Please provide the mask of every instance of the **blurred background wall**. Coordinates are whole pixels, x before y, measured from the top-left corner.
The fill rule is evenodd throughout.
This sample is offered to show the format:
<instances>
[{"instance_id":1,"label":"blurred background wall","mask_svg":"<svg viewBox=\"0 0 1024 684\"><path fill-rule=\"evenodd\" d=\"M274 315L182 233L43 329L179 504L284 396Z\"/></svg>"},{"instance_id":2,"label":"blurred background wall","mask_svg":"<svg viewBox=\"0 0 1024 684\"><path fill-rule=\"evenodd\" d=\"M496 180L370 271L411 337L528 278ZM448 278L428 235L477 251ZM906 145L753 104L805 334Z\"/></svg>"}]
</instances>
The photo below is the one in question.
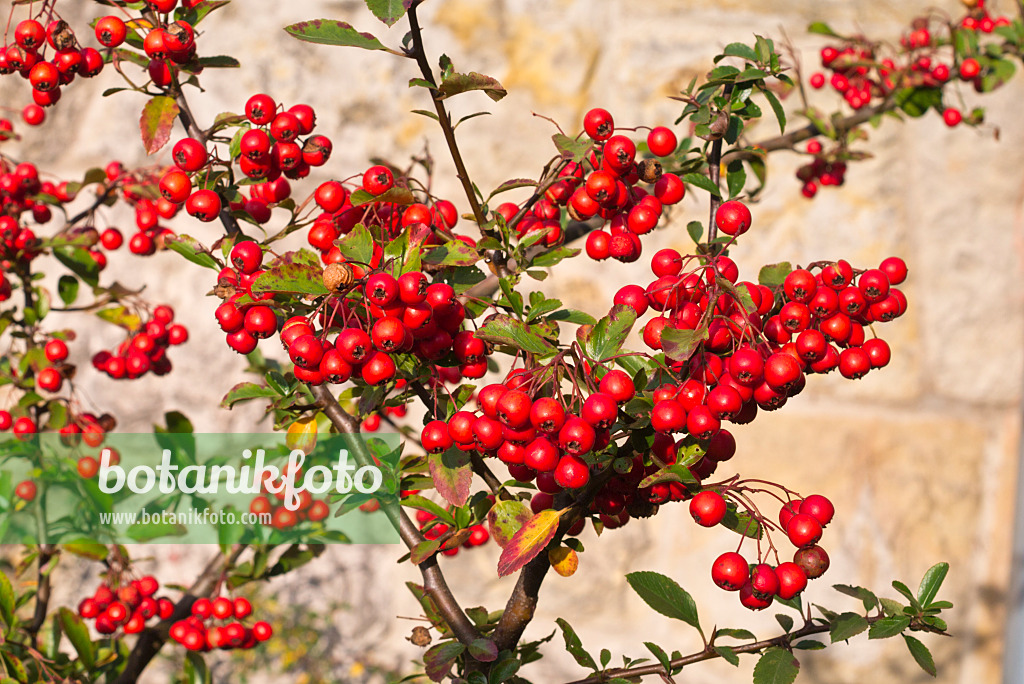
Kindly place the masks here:
<instances>
[{"instance_id":1,"label":"blurred background wall","mask_svg":"<svg viewBox=\"0 0 1024 684\"><path fill-rule=\"evenodd\" d=\"M789 152L771 156L768 193L754 208L754 227L732 254L748 279L765 263L843 258L866 268L895 253L909 262L908 313L880 331L894 349L890 366L853 383L834 376L811 378L806 390L782 410L735 431L740 450L728 468L833 498L838 514L823 538L833 568L806 591L806 600L857 610L858 604L831 591L833 582L885 589L894 577L914 587L926 568L942 559L952 564L942 595L955 603L949 624L953 639L927 638L944 682L995 684L1000 681L1020 433L1024 318L1022 291L1024 160L1023 77L984 99L965 88L965 103L988 106L987 124L979 130L948 130L934 113L903 125L887 120L865 146L875 159L852 166L843 189L824 189L812 202L802 198L793 173L802 160ZM807 74L815 69L822 40L803 31L812 20L891 41L927 3L874 0L646 0L431 0L422 10L427 48L434 60L445 51L458 69L496 76L510 92L500 104L473 93L453 101L456 116L485 109L493 113L459 127L462 150L475 181L486 190L509 178L535 176L552 153L552 125L531 112L552 118L574 132L588 107L605 106L621 126L672 124L681 106L667 97L710 69L712 55L732 41L752 41L754 32L791 42ZM406 29L404 21L387 31L357 0L235 3L206 21L199 53L236 55L244 68L203 74L204 93L189 93L196 116L207 125L218 112L241 111L247 96L264 90L286 106L304 101L317 109L319 131L331 136L336 148L325 172L341 179L363 171L372 155L400 162L428 146L439 166L434 188L466 209L434 123L408 111L429 106L424 91L406 87L415 65L385 54L306 45L287 38L281 26L321 16L346 20L397 47ZM627 587L623 574L640 569L665 572L696 596L704 626L754 626L759 637L777 633L772 610L753 616L710 582L710 563L737 542L728 531L697 529L679 505L666 507L653 520L596 537L588 530L580 570L572 579L548 578L529 638L548 636L557 617L569 619L588 648L643 658L645 639L687 653L702 646L690 628L651 612ZM174 373L116 385L89 372L80 375L84 398L120 417L122 430L146 430L165 410L184 410L200 431L270 429L255 407L226 412L215 407L245 365L225 344L212 315L218 300L202 296L214 283L175 254L112 259L108 274L127 285L150 282L146 295L173 305L192 333L188 346L171 350ZM398 669L421 652L405 640L419 611L401 582L419 577L394 563L398 549L334 548L321 560L271 586L282 598L323 607L323 594L348 606L329 617L334 681L364 681L375 666ZM6 148L69 180L116 157L128 165L169 163L169 148L147 160L135 126L144 98L130 93L100 99L99 92L118 83L109 71L91 83L75 83L39 130L19 129L24 138ZM704 198L687 198L674 223L648 237L641 261L631 265L575 260L544 284L567 304L601 315L621 284L650 281L646 257L662 247L691 248L684 223L707 218ZM852 643L802 657L802 682L927 681L899 640L868 643L864 634ZM463 605L501 608L514 580L495 578L498 548L493 544L442 562ZM585 675L562 650L557 635L543 661L528 668L536 682L564 681ZM118 343L119 331L78 321L89 333L72 346L73 360L86 365L92 353ZM749 680L752 659L736 670L724 662L703 665L682 676L690 684ZM161 548L160 574L185 577L209 549ZM58 8L80 32L100 7L64 2ZM28 99L28 86L3 79L0 100L19 109ZM214 230L185 218L173 226L209 243ZM775 123L767 121L749 132L752 141L776 135ZM111 212L105 220L131 231L132 216ZM811 102L830 109L838 98L820 91ZM218 670L232 681L241 674L227 662ZM955 15L960 3L939 0L939 9ZM297 188L309 192L324 174ZM1002 0L995 9L1013 12L1012 3Z\"/></svg>"}]
</instances>

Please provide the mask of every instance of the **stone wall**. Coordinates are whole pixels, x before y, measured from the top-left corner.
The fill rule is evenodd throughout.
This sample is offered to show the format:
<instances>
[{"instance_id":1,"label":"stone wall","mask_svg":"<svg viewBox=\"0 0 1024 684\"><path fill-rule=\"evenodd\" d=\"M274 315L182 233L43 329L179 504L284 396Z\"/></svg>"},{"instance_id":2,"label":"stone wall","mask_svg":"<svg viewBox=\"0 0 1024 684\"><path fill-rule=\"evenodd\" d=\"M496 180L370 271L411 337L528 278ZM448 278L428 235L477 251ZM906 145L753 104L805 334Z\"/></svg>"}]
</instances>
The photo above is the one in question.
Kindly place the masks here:
<instances>
[{"instance_id":1,"label":"stone wall","mask_svg":"<svg viewBox=\"0 0 1024 684\"><path fill-rule=\"evenodd\" d=\"M965 101L987 105L989 123L979 130L948 130L935 114L902 125L890 120L869 134L874 159L850 169L846 186L804 201L792 176L799 161L792 153L772 156L770 192L754 209L754 228L733 255L749 279L763 263L843 258L868 266L891 254L904 255L910 267L908 314L882 331L894 350L891 366L856 382L817 377L784 410L735 431L740 451L732 463L747 476L780 480L799 491L827 493L838 511L824 538L833 569L806 592L809 601L834 603L833 582L884 589L893 577L913 585L934 561L948 560L952 568L942 595L957 604L949 619L954 639L928 638L944 682L999 682L1020 430L1024 319L1021 292L1024 127L1018 113L1024 85L1020 79L983 101L967 88ZM672 124L680 106L666 97L709 69L715 50L758 33L790 39L810 71L821 41L802 33L809 21L826 19L838 29L894 39L923 3L850 1L650 0L435 0L424 6L427 48L435 56L445 51L460 70L492 74L508 88L509 96L497 105L475 93L452 102L457 116L484 109L493 112L458 129L470 170L481 189L515 177L536 175L551 153L552 126L535 111L575 131L586 108L604 105L620 124ZM458 201L458 189L433 122L408 111L429 106L422 90L405 87L414 65L389 55L307 45L288 39L279 27L321 15L343 19L398 46L406 26L386 30L355 0L273 3L237 2L204 24L200 53L235 55L244 69L203 75L204 93L190 96L201 122L222 111L238 111L252 92L265 91L287 105L304 101L317 107L319 128L336 142L329 169L342 178L362 170L372 155L400 161L428 146L440 169L434 188ZM529 638L546 637L558 616L570 620L587 646L642 658L644 639L687 652L701 647L692 629L649 611L624 583L625 572L652 569L671 575L696 596L704 626L756 625L759 636L776 632L772 611L754 617L710 583L709 565L736 540L726 531L697 529L678 505L649 521L597 538L586 532L580 572L572 579L549 578ZM259 410L218 411L214 406L244 368L212 323L216 299L201 296L210 286L174 254L115 260L110 271L126 285L160 274L146 294L173 304L193 334L188 347L172 350L174 374L114 387L107 378L82 379L86 395L121 416L123 429L145 429L165 410L184 409L202 431L264 429ZM277 589L301 600L313 585L354 601L371 594L373 610L338 615L344 660L396 665L417 656L417 649L402 639L418 610L399 582L416 576L393 563L397 550L332 549L324 560L277 583ZM106 73L99 83L71 87L43 130L26 132L16 150L71 178L116 156L129 164L146 163L134 126L143 98L129 93L98 99L113 77ZM927 681L898 640L869 643L863 635L847 645L803 657L803 682ZM545 283L567 304L600 314L622 282L648 282L646 260L630 265L577 260ZM443 563L463 604L499 608L514 582L494 578L498 548L492 545ZM707 217L703 203L688 199L674 224L645 241L645 255L665 246L690 249L684 222ZM555 682L583 676L555 638L546 659L531 669L534 681ZM682 677L689 683L749 681L750 661L738 673L725 663L705 665ZM117 332L96 326L72 351L79 362L117 341ZM168 577L206 550L192 548L163 561ZM0 93L8 105L26 102L28 89L5 82ZM73 3L61 8L72 25L83 26L85 8ZM179 228L204 240L212 230L185 221ZM750 132L754 140L777 133L767 121ZM834 107L832 95L813 93L813 103ZM109 220L127 227L132 217L115 214ZM940 0L941 8L954 14L959 3ZM168 163L166 150L152 161Z\"/></svg>"}]
</instances>

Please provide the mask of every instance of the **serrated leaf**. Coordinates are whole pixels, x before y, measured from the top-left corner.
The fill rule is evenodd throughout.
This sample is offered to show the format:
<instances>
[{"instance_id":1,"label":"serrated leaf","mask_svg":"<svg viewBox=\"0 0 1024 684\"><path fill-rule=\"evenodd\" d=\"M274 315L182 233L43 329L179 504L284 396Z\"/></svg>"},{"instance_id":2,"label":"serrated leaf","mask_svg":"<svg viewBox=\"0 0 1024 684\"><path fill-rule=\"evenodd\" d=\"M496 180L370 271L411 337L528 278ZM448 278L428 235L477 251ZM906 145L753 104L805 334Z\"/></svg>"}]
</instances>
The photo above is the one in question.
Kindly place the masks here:
<instances>
[{"instance_id":1,"label":"serrated leaf","mask_svg":"<svg viewBox=\"0 0 1024 684\"><path fill-rule=\"evenodd\" d=\"M759 284L771 287L777 287L782 285L785 279L793 270L792 265L788 262L782 262L765 266L760 269L758 279Z\"/></svg>"},{"instance_id":2,"label":"serrated leaf","mask_svg":"<svg viewBox=\"0 0 1024 684\"><path fill-rule=\"evenodd\" d=\"M599 668L591 655L583 648L581 640L568 622L561 618L557 618L556 623L561 628L566 649L581 667L588 668L596 672Z\"/></svg>"},{"instance_id":3,"label":"serrated leaf","mask_svg":"<svg viewBox=\"0 0 1024 684\"><path fill-rule=\"evenodd\" d=\"M496 102L505 97L507 92L501 84L492 77L473 72L467 74L453 73L443 79L438 88L439 99L445 99L461 93L477 90L481 90L491 99Z\"/></svg>"},{"instance_id":4,"label":"serrated leaf","mask_svg":"<svg viewBox=\"0 0 1024 684\"><path fill-rule=\"evenodd\" d=\"M604 361L620 352L623 344L637 318L635 310L628 306L622 305L614 305L607 316L603 317L585 336L584 347L589 357L596 361Z\"/></svg>"},{"instance_id":5,"label":"serrated leaf","mask_svg":"<svg viewBox=\"0 0 1024 684\"><path fill-rule=\"evenodd\" d=\"M401 0L365 0L367 6L373 14L385 24L390 27L405 15L406 9L405 3Z\"/></svg>"},{"instance_id":6,"label":"serrated leaf","mask_svg":"<svg viewBox=\"0 0 1024 684\"><path fill-rule=\"evenodd\" d=\"M703 234L703 224L699 221L690 221L687 226L687 232L688 234L694 242L699 244Z\"/></svg>"},{"instance_id":7,"label":"serrated leaf","mask_svg":"<svg viewBox=\"0 0 1024 684\"><path fill-rule=\"evenodd\" d=\"M676 361L684 361L688 360L708 336L708 330L704 328L693 330L672 328L667 326L663 330L661 336L662 348L667 358Z\"/></svg>"},{"instance_id":8,"label":"serrated leaf","mask_svg":"<svg viewBox=\"0 0 1024 684\"><path fill-rule=\"evenodd\" d=\"M503 577L517 571L529 562L543 550L555 535L562 512L549 509L540 512L524 524L512 537L504 548L500 556L497 567L499 577Z\"/></svg>"},{"instance_id":9,"label":"serrated leaf","mask_svg":"<svg viewBox=\"0 0 1024 684\"><path fill-rule=\"evenodd\" d=\"M869 590L862 587L838 584L833 586L837 591L845 595L860 599L863 603L866 610L869 610L878 605L878 600L874 593Z\"/></svg>"},{"instance_id":10,"label":"serrated leaf","mask_svg":"<svg viewBox=\"0 0 1024 684\"><path fill-rule=\"evenodd\" d=\"M375 37L369 33L358 31L348 23L327 19L315 19L296 23L284 28L287 33L293 37L306 42L335 46L347 46L370 50L389 50Z\"/></svg>"},{"instance_id":11,"label":"serrated leaf","mask_svg":"<svg viewBox=\"0 0 1024 684\"><path fill-rule=\"evenodd\" d=\"M504 314L499 314L490 318L474 335L479 339L497 344L511 346L526 352L546 356L555 352L555 347L544 338L536 334L524 323Z\"/></svg>"},{"instance_id":12,"label":"serrated leaf","mask_svg":"<svg viewBox=\"0 0 1024 684\"><path fill-rule=\"evenodd\" d=\"M430 647L423 656L426 675L433 681L440 682L447 676L457 659L461 656L465 649L463 645L457 641L445 641Z\"/></svg>"},{"instance_id":13,"label":"serrated leaf","mask_svg":"<svg viewBox=\"0 0 1024 684\"><path fill-rule=\"evenodd\" d=\"M8 627L13 627L14 621L14 613L16 601L12 585L5 573L0 572L0 616Z\"/></svg>"},{"instance_id":14,"label":"serrated leaf","mask_svg":"<svg viewBox=\"0 0 1024 684\"><path fill-rule=\"evenodd\" d=\"M478 638L469 645L468 650L471 657L480 662L493 662L498 658L499 651L494 641L484 638Z\"/></svg>"},{"instance_id":15,"label":"serrated leaf","mask_svg":"<svg viewBox=\"0 0 1024 684\"><path fill-rule=\"evenodd\" d=\"M538 183L534 180L525 178L517 178L508 180L502 183L489 194L488 200L499 194L507 191L525 187L536 187Z\"/></svg>"},{"instance_id":16,"label":"serrated leaf","mask_svg":"<svg viewBox=\"0 0 1024 684\"><path fill-rule=\"evenodd\" d=\"M739 658L733 649L727 646L719 646L717 645L713 647L714 651L726 661L734 666L739 666Z\"/></svg>"},{"instance_id":17,"label":"serrated leaf","mask_svg":"<svg viewBox=\"0 0 1024 684\"><path fill-rule=\"evenodd\" d=\"M671 671L670 659L667 653L660 647L652 642L644 642L644 644L647 648L651 652L666 671Z\"/></svg>"},{"instance_id":18,"label":"serrated leaf","mask_svg":"<svg viewBox=\"0 0 1024 684\"><path fill-rule=\"evenodd\" d=\"M351 194L350 199L352 206L360 206L372 202L391 203L401 205L409 205L416 202L415 196L408 188L395 186L378 195L374 195L362 189L357 190Z\"/></svg>"},{"instance_id":19,"label":"serrated leaf","mask_svg":"<svg viewBox=\"0 0 1024 684\"><path fill-rule=\"evenodd\" d=\"M840 641L845 641L868 629L868 623L865 617L856 613L849 612L845 612L830 620L830 638L832 643L836 643Z\"/></svg>"},{"instance_id":20,"label":"serrated leaf","mask_svg":"<svg viewBox=\"0 0 1024 684\"><path fill-rule=\"evenodd\" d=\"M440 266L474 266L481 258L478 251L463 241L455 239L435 247L421 257L424 263Z\"/></svg>"},{"instance_id":21,"label":"serrated leaf","mask_svg":"<svg viewBox=\"0 0 1024 684\"><path fill-rule=\"evenodd\" d=\"M435 554L440 548L442 542L438 539L426 540L417 544L410 549L410 562L414 565L418 565Z\"/></svg>"},{"instance_id":22,"label":"serrated leaf","mask_svg":"<svg viewBox=\"0 0 1024 684\"><path fill-rule=\"evenodd\" d=\"M724 636L744 640L756 640L756 636L748 630L744 629L720 628L715 630L716 638Z\"/></svg>"},{"instance_id":23,"label":"serrated leaf","mask_svg":"<svg viewBox=\"0 0 1024 684\"><path fill-rule=\"evenodd\" d=\"M217 261L199 241L189 235L179 234L165 238L165 245L172 250L180 254L191 262L204 267L219 271L222 267Z\"/></svg>"},{"instance_id":24,"label":"serrated leaf","mask_svg":"<svg viewBox=\"0 0 1024 684\"><path fill-rule=\"evenodd\" d=\"M869 639L880 639L889 638L901 633L908 628L911 622L911 617L904 615L895 615L897 616L885 617L872 624L869 629Z\"/></svg>"},{"instance_id":25,"label":"serrated leaf","mask_svg":"<svg viewBox=\"0 0 1024 684\"><path fill-rule=\"evenodd\" d=\"M633 590L654 610L668 617L681 620L694 627L702 634L696 607L693 597L671 578L652 571L641 571L627 574L626 579Z\"/></svg>"},{"instance_id":26,"label":"serrated leaf","mask_svg":"<svg viewBox=\"0 0 1024 684\"><path fill-rule=\"evenodd\" d=\"M758 56L754 49L742 43L731 43L725 47L722 54L725 56L729 56L740 57L754 62L758 61Z\"/></svg>"},{"instance_id":27,"label":"serrated leaf","mask_svg":"<svg viewBox=\"0 0 1024 684\"><path fill-rule=\"evenodd\" d=\"M593 146L593 141L588 138L578 139L571 138L563 134L559 133L552 136L555 146L561 155L563 159L575 162L580 162L584 160Z\"/></svg>"},{"instance_id":28,"label":"serrated leaf","mask_svg":"<svg viewBox=\"0 0 1024 684\"><path fill-rule=\"evenodd\" d=\"M950 565L946 562L940 562L931 567L924 575L920 584L918 592L918 600L921 605L926 608L932 603L948 572Z\"/></svg>"},{"instance_id":29,"label":"serrated leaf","mask_svg":"<svg viewBox=\"0 0 1024 684\"><path fill-rule=\"evenodd\" d=\"M784 133L787 120L786 119L785 111L776 95L768 89L762 89L761 91L765 96L775 115L779 124L780 132Z\"/></svg>"},{"instance_id":30,"label":"serrated leaf","mask_svg":"<svg viewBox=\"0 0 1024 684\"><path fill-rule=\"evenodd\" d=\"M698 173L687 173L682 177L682 181L686 184L696 186L710 193L716 197L721 197L720 191L709 177Z\"/></svg>"},{"instance_id":31,"label":"serrated leaf","mask_svg":"<svg viewBox=\"0 0 1024 684\"><path fill-rule=\"evenodd\" d=\"M431 454L428 458L428 466L437 491L446 501L455 506L463 506L468 500L473 477L469 455L455 446L440 454Z\"/></svg>"},{"instance_id":32,"label":"serrated leaf","mask_svg":"<svg viewBox=\"0 0 1024 684\"><path fill-rule=\"evenodd\" d=\"M349 233L336 240L335 244L344 257L349 261L366 265L371 259L373 254L373 238L368 229L361 224L356 224Z\"/></svg>"},{"instance_id":33,"label":"serrated leaf","mask_svg":"<svg viewBox=\"0 0 1024 684\"><path fill-rule=\"evenodd\" d=\"M921 607L915 596L905 584L895 579L892 583L892 587L895 589L909 601L913 610L918 611Z\"/></svg>"},{"instance_id":34,"label":"serrated leaf","mask_svg":"<svg viewBox=\"0 0 1024 684\"><path fill-rule=\"evenodd\" d=\"M151 155L160 150L169 140L174 121L179 112L179 108L173 97L161 96L152 97L144 107L140 119L140 129L142 138L147 154Z\"/></svg>"},{"instance_id":35,"label":"serrated leaf","mask_svg":"<svg viewBox=\"0 0 1024 684\"><path fill-rule=\"evenodd\" d=\"M499 500L491 508L487 515L488 525L491 538L502 548L506 547L512 538L530 519L532 515L531 509L522 500L514 499L512 500Z\"/></svg>"},{"instance_id":36,"label":"serrated leaf","mask_svg":"<svg viewBox=\"0 0 1024 684\"><path fill-rule=\"evenodd\" d=\"M59 278L58 285L58 294L60 298L65 305L70 306L76 300L80 285L79 280L73 276L67 275L63 275Z\"/></svg>"},{"instance_id":37,"label":"serrated leaf","mask_svg":"<svg viewBox=\"0 0 1024 684\"><path fill-rule=\"evenodd\" d=\"M907 644L908 648L916 661L922 669L933 677L937 676L937 671L931 653L923 643L914 637L904 634L903 637Z\"/></svg>"},{"instance_id":38,"label":"serrated leaf","mask_svg":"<svg viewBox=\"0 0 1024 684\"><path fill-rule=\"evenodd\" d=\"M95 260L89 252L81 247L65 245L52 248L54 257L89 285L95 287L98 283L99 268Z\"/></svg>"},{"instance_id":39,"label":"serrated leaf","mask_svg":"<svg viewBox=\"0 0 1024 684\"><path fill-rule=\"evenodd\" d=\"M243 382L237 384L227 392L220 403L220 407L228 409L232 408L235 404L253 399L275 397L279 396L278 392L272 388L260 385L250 382Z\"/></svg>"},{"instance_id":40,"label":"serrated leaf","mask_svg":"<svg viewBox=\"0 0 1024 684\"><path fill-rule=\"evenodd\" d=\"M753 684L792 684L799 672L799 661L787 650L777 647L772 647L765 651L753 669Z\"/></svg>"},{"instance_id":41,"label":"serrated leaf","mask_svg":"<svg viewBox=\"0 0 1024 684\"><path fill-rule=\"evenodd\" d=\"M401 501L402 506L425 511L430 513L441 520L445 523L451 525L455 524L454 518L451 515L445 508L434 502L419 495L413 494L414 495L404 496Z\"/></svg>"},{"instance_id":42,"label":"serrated leaf","mask_svg":"<svg viewBox=\"0 0 1024 684\"><path fill-rule=\"evenodd\" d=\"M826 23L818 21L810 24L807 29L807 32L813 34L818 34L833 37L842 37L829 27Z\"/></svg>"},{"instance_id":43,"label":"serrated leaf","mask_svg":"<svg viewBox=\"0 0 1024 684\"><path fill-rule=\"evenodd\" d=\"M744 536L752 538L760 538L763 534L761 526L754 517L747 513L737 511L734 506L730 505L721 523L722 526Z\"/></svg>"},{"instance_id":44,"label":"serrated leaf","mask_svg":"<svg viewBox=\"0 0 1024 684\"><path fill-rule=\"evenodd\" d=\"M86 670L90 670L94 667L95 659L92 642L90 638L88 629L82 619L68 608L62 606L59 610L59 617L62 630L68 637Z\"/></svg>"},{"instance_id":45,"label":"serrated leaf","mask_svg":"<svg viewBox=\"0 0 1024 684\"><path fill-rule=\"evenodd\" d=\"M109 548L100 543L87 540L80 540L67 543L62 545L63 551L91 560L102 561L106 559L109 553Z\"/></svg>"},{"instance_id":46,"label":"serrated leaf","mask_svg":"<svg viewBox=\"0 0 1024 684\"><path fill-rule=\"evenodd\" d=\"M316 296L328 294L327 288L322 283L322 268L306 259L301 252L287 252L274 262L252 283L252 292L257 295L266 292L281 292Z\"/></svg>"}]
</instances>

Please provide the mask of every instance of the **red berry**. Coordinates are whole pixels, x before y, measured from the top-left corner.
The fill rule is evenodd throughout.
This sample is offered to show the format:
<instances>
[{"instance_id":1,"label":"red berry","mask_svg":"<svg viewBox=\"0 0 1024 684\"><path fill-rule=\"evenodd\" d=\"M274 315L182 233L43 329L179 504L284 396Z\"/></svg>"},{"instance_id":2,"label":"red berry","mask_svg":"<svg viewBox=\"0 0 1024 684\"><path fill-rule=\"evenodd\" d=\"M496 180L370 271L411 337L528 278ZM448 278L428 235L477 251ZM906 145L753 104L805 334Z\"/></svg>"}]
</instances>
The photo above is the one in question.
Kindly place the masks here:
<instances>
[{"instance_id":1,"label":"red berry","mask_svg":"<svg viewBox=\"0 0 1024 684\"><path fill-rule=\"evenodd\" d=\"M781 599L786 600L791 599L801 592L807 585L808 578L803 569L795 563L785 562L774 568L779 581L779 587L777 594Z\"/></svg>"},{"instance_id":2,"label":"red berry","mask_svg":"<svg viewBox=\"0 0 1024 684\"><path fill-rule=\"evenodd\" d=\"M717 492L709 490L703 490L691 499L689 509L691 515L697 524L706 527L713 527L721 522L727 511L727 506L723 497Z\"/></svg>"},{"instance_id":3,"label":"red berry","mask_svg":"<svg viewBox=\"0 0 1024 684\"><path fill-rule=\"evenodd\" d=\"M792 517L786 527L786 531L789 538L792 543L799 548L804 548L815 545L820 539L822 534L822 528L818 520L804 513L800 513Z\"/></svg>"},{"instance_id":4,"label":"red berry","mask_svg":"<svg viewBox=\"0 0 1024 684\"><path fill-rule=\"evenodd\" d=\"M834 515L835 510L833 505L829 499L821 495L811 495L804 499L799 508L799 512L814 517L823 528L830 522Z\"/></svg>"},{"instance_id":5,"label":"red berry","mask_svg":"<svg viewBox=\"0 0 1024 684\"><path fill-rule=\"evenodd\" d=\"M747 584L750 576L748 562L737 552L726 552L717 558L712 567L712 578L715 584L726 591L737 591Z\"/></svg>"},{"instance_id":6,"label":"red berry","mask_svg":"<svg viewBox=\"0 0 1024 684\"><path fill-rule=\"evenodd\" d=\"M394 183L394 179L391 170L384 166L380 165L376 165L367 170L364 174L362 180L363 188L372 195L378 195L382 194L393 187Z\"/></svg>"},{"instance_id":7,"label":"red berry","mask_svg":"<svg viewBox=\"0 0 1024 684\"><path fill-rule=\"evenodd\" d=\"M731 200L721 204L715 214L715 221L719 230L728 235L733 236L743 235L750 227L752 218L749 209L739 201Z\"/></svg>"},{"instance_id":8,"label":"red berry","mask_svg":"<svg viewBox=\"0 0 1024 684\"><path fill-rule=\"evenodd\" d=\"M660 126L652 129L647 136L647 145L652 154L660 157L664 157L673 153L677 146L677 139L673 131L666 127Z\"/></svg>"},{"instance_id":9,"label":"red berry","mask_svg":"<svg viewBox=\"0 0 1024 684\"><path fill-rule=\"evenodd\" d=\"M421 442L424 449L429 453L441 453L452 447L453 441L449 434L447 424L441 420L432 420L425 425L421 433Z\"/></svg>"},{"instance_id":10,"label":"red berry","mask_svg":"<svg viewBox=\"0 0 1024 684\"><path fill-rule=\"evenodd\" d=\"M37 486L32 480L26 480L19 483L15 488L15 496L29 502L33 501L37 492Z\"/></svg>"},{"instance_id":11,"label":"red berry","mask_svg":"<svg viewBox=\"0 0 1024 684\"><path fill-rule=\"evenodd\" d=\"M598 142L604 141L611 137L614 130L614 122L611 114L606 110L599 108L593 108L586 113L583 121L584 129L589 137Z\"/></svg>"},{"instance_id":12,"label":"red berry","mask_svg":"<svg viewBox=\"0 0 1024 684\"><path fill-rule=\"evenodd\" d=\"M798 565L805 573L808 579L814 579L824 574L828 569L830 562L827 553L819 546L810 546L812 547L799 549L794 556L794 563Z\"/></svg>"},{"instance_id":13,"label":"red berry","mask_svg":"<svg viewBox=\"0 0 1024 684\"><path fill-rule=\"evenodd\" d=\"M588 482L590 478L590 473L588 464L577 456L566 454L559 459L554 470L554 479L557 484L564 489L578 489L584 487Z\"/></svg>"}]
</instances>

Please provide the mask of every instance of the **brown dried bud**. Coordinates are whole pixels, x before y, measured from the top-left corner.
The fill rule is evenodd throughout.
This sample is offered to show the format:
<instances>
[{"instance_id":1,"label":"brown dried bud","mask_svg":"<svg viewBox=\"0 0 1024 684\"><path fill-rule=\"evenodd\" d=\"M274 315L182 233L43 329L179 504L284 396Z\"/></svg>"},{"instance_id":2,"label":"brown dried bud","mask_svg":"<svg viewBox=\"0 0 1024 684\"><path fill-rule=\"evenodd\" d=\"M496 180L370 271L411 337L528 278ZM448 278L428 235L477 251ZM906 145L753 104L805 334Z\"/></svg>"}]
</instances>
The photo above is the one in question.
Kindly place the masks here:
<instances>
[{"instance_id":1,"label":"brown dried bud","mask_svg":"<svg viewBox=\"0 0 1024 684\"><path fill-rule=\"evenodd\" d=\"M406 638L412 643L417 646L424 647L428 646L431 643L432 639L428 629L422 626L417 626L413 628L411 636Z\"/></svg>"},{"instance_id":2,"label":"brown dried bud","mask_svg":"<svg viewBox=\"0 0 1024 684\"><path fill-rule=\"evenodd\" d=\"M108 413L103 413L98 419L99 426L106 432L111 432L117 427L117 422L114 416Z\"/></svg>"},{"instance_id":3,"label":"brown dried bud","mask_svg":"<svg viewBox=\"0 0 1024 684\"><path fill-rule=\"evenodd\" d=\"M323 272L322 281L325 287L332 292L336 292L353 282L353 275L351 267L346 264L338 263L331 263L326 266Z\"/></svg>"},{"instance_id":4,"label":"brown dried bud","mask_svg":"<svg viewBox=\"0 0 1024 684\"><path fill-rule=\"evenodd\" d=\"M646 159L637 163L637 172L640 179L647 183L655 183L661 178L663 171L661 163L655 159Z\"/></svg>"},{"instance_id":5,"label":"brown dried bud","mask_svg":"<svg viewBox=\"0 0 1024 684\"><path fill-rule=\"evenodd\" d=\"M57 50L64 50L76 47L75 34L68 24L62 20L57 20L51 34L53 43Z\"/></svg>"},{"instance_id":6,"label":"brown dried bud","mask_svg":"<svg viewBox=\"0 0 1024 684\"><path fill-rule=\"evenodd\" d=\"M714 140L723 137L728 130L730 118L728 114L724 111L719 111L715 121L709 125Z\"/></svg>"}]
</instances>

